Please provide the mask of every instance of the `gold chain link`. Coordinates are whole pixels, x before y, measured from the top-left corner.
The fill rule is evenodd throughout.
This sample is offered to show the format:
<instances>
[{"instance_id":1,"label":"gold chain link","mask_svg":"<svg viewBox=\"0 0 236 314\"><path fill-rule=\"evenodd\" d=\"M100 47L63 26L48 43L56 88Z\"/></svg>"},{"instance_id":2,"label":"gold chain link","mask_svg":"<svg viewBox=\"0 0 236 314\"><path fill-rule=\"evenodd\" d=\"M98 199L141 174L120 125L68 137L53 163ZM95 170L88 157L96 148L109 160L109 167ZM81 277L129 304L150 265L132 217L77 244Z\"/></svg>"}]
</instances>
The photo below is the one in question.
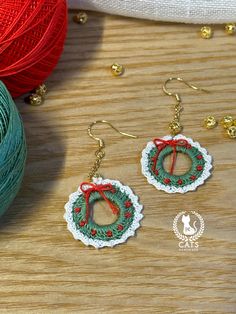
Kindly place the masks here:
<instances>
[{"instance_id":1,"label":"gold chain link","mask_svg":"<svg viewBox=\"0 0 236 314\"><path fill-rule=\"evenodd\" d=\"M174 109L175 111L174 117L173 121L180 122L180 114L183 109L182 104L181 106L181 101L178 101L175 105Z\"/></svg>"},{"instance_id":2,"label":"gold chain link","mask_svg":"<svg viewBox=\"0 0 236 314\"><path fill-rule=\"evenodd\" d=\"M99 148L95 153L96 159L94 164L89 173L89 181L93 181L92 180L93 177L97 177L99 176L97 172L97 171L100 167L102 160L105 156L105 154L104 147L99 147Z\"/></svg>"}]
</instances>

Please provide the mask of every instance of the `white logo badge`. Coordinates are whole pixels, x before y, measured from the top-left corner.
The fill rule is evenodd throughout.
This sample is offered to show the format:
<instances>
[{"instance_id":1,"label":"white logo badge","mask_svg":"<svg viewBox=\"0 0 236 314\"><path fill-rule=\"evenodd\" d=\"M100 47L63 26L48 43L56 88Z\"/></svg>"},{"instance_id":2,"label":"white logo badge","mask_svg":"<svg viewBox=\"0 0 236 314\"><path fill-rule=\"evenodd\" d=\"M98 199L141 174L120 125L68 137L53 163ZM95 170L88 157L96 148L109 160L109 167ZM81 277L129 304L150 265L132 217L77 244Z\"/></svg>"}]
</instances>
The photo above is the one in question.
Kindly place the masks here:
<instances>
[{"instance_id":1,"label":"white logo badge","mask_svg":"<svg viewBox=\"0 0 236 314\"><path fill-rule=\"evenodd\" d=\"M199 245L198 241L197 243L198 238L200 238L204 231L204 221L201 215L198 213L194 211L189 212L183 211L179 213L178 213L174 219L173 224L173 230L177 238L178 238L182 241L179 242L179 250L182 251L198 251Z\"/></svg>"}]
</instances>

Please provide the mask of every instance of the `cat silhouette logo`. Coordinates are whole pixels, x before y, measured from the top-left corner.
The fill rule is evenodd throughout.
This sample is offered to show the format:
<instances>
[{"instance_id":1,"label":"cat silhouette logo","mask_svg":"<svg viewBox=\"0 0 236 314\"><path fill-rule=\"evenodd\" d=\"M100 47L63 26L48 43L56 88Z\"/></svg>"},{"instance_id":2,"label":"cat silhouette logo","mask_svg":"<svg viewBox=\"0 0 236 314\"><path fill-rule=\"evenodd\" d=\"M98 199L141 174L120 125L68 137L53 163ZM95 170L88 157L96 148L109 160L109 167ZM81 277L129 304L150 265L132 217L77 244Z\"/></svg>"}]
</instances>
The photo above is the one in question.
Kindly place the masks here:
<instances>
[{"instance_id":1,"label":"cat silhouette logo","mask_svg":"<svg viewBox=\"0 0 236 314\"><path fill-rule=\"evenodd\" d=\"M182 241L179 242L179 250L182 251L198 251L199 245L200 244L196 241L203 235L205 225L202 216L198 213L194 211L189 212L183 211L179 212L174 219L173 224L173 230L177 238L178 238Z\"/></svg>"}]
</instances>

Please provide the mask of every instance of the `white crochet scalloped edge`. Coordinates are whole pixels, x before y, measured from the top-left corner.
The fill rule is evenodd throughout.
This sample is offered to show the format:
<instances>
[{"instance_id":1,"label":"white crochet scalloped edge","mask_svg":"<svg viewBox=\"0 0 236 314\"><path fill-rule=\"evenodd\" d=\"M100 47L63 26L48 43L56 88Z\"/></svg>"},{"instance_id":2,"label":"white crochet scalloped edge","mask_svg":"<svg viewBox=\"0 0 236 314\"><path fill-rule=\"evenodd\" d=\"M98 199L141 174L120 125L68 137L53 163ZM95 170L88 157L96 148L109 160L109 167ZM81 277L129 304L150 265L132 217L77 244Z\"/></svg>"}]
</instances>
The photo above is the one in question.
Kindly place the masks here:
<instances>
[{"instance_id":1,"label":"white crochet scalloped edge","mask_svg":"<svg viewBox=\"0 0 236 314\"><path fill-rule=\"evenodd\" d=\"M148 182L153 185L159 190L162 190L168 193L185 193L189 191L193 191L197 189L197 187L203 184L207 178L211 175L212 163L212 157L208 153L206 149L200 146L199 142L195 142L190 138L188 138L181 134L179 134L174 137L170 136L165 136L162 138L163 140L178 139L183 139L188 141L192 146L197 148L202 154L205 161L205 164L203 172L201 176L191 184L182 187L168 186L163 184L157 181L150 171L148 165L148 157L151 150L156 147L153 141L148 142L147 145L142 152L141 164L142 168L142 174L146 177Z\"/></svg>"},{"instance_id":2,"label":"white crochet scalloped edge","mask_svg":"<svg viewBox=\"0 0 236 314\"><path fill-rule=\"evenodd\" d=\"M72 193L69 197L69 201L65 205L65 210L64 219L66 220L68 229L72 234L75 239L82 241L85 245L89 246L90 245L96 248L108 247L112 247L118 244L123 243L130 237L135 235L135 231L140 227L140 221L143 217L142 211L143 207L138 201L138 197L134 194L130 187L122 185L119 181L107 179L100 178L93 178L93 182L97 184L107 184L109 183L119 188L120 190L128 195L133 204L134 210L135 208L133 221L130 227L124 233L121 238L114 240L106 241L90 238L83 234L76 228L76 224L73 220L72 209L73 211L73 205L77 198L83 193L79 187L77 192Z\"/></svg>"}]
</instances>

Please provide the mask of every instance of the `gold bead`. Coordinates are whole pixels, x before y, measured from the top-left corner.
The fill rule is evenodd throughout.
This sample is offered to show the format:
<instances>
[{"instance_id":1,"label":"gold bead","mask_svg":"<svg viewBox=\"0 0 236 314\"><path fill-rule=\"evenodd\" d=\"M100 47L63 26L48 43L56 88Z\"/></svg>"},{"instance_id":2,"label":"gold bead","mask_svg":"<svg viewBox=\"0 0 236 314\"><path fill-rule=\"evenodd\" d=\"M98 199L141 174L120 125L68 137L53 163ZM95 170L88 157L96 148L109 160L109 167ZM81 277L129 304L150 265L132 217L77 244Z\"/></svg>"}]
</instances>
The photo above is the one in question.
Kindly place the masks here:
<instances>
[{"instance_id":1,"label":"gold bead","mask_svg":"<svg viewBox=\"0 0 236 314\"><path fill-rule=\"evenodd\" d=\"M234 120L232 116L225 116L221 121L221 125L226 129L230 127L234 124Z\"/></svg>"},{"instance_id":2,"label":"gold bead","mask_svg":"<svg viewBox=\"0 0 236 314\"><path fill-rule=\"evenodd\" d=\"M209 26L203 26L200 31L200 34L203 39L210 39L213 35L213 31L211 27Z\"/></svg>"},{"instance_id":3,"label":"gold bead","mask_svg":"<svg viewBox=\"0 0 236 314\"><path fill-rule=\"evenodd\" d=\"M231 126L227 129L227 133L229 137L233 139L234 138L236 138L236 126Z\"/></svg>"},{"instance_id":4,"label":"gold bead","mask_svg":"<svg viewBox=\"0 0 236 314\"><path fill-rule=\"evenodd\" d=\"M227 23L225 26L225 32L229 35L233 35L236 31L236 24L234 23Z\"/></svg>"},{"instance_id":5,"label":"gold bead","mask_svg":"<svg viewBox=\"0 0 236 314\"><path fill-rule=\"evenodd\" d=\"M81 12L77 13L75 16L74 14L73 21L76 23L81 24L85 24L88 20L88 15L84 12Z\"/></svg>"},{"instance_id":6,"label":"gold bead","mask_svg":"<svg viewBox=\"0 0 236 314\"><path fill-rule=\"evenodd\" d=\"M234 120L233 123L234 126L236 126L236 120Z\"/></svg>"},{"instance_id":7,"label":"gold bead","mask_svg":"<svg viewBox=\"0 0 236 314\"><path fill-rule=\"evenodd\" d=\"M217 122L217 121L214 116L208 116L204 121L204 125L206 128L207 129L212 129L216 127L218 123Z\"/></svg>"},{"instance_id":8,"label":"gold bead","mask_svg":"<svg viewBox=\"0 0 236 314\"><path fill-rule=\"evenodd\" d=\"M172 134L175 135L181 132L182 130L182 125L177 121L173 121L169 124L169 128Z\"/></svg>"},{"instance_id":9,"label":"gold bead","mask_svg":"<svg viewBox=\"0 0 236 314\"><path fill-rule=\"evenodd\" d=\"M43 103L43 99L42 96L39 95L35 93L34 93L30 95L29 98L29 104L33 106L39 106Z\"/></svg>"},{"instance_id":10,"label":"gold bead","mask_svg":"<svg viewBox=\"0 0 236 314\"><path fill-rule=\"evenodd\" d=\"M111 70L113 75L116 76L121 76L124 72L124 68L121 64L115 63L113 65L112 63Z\"/></svg>"},{"instance_id":11,"label":"gold bead","mask_svg":"<svg viewBox=\"0 0 236 314\"><path fill-rule=\"evenodd\" d=\"M35 93L43 97L44 97L47 92L47 88L45 84L43 84L39 85L35 90Z\"/></svg>"}]
</instances>

